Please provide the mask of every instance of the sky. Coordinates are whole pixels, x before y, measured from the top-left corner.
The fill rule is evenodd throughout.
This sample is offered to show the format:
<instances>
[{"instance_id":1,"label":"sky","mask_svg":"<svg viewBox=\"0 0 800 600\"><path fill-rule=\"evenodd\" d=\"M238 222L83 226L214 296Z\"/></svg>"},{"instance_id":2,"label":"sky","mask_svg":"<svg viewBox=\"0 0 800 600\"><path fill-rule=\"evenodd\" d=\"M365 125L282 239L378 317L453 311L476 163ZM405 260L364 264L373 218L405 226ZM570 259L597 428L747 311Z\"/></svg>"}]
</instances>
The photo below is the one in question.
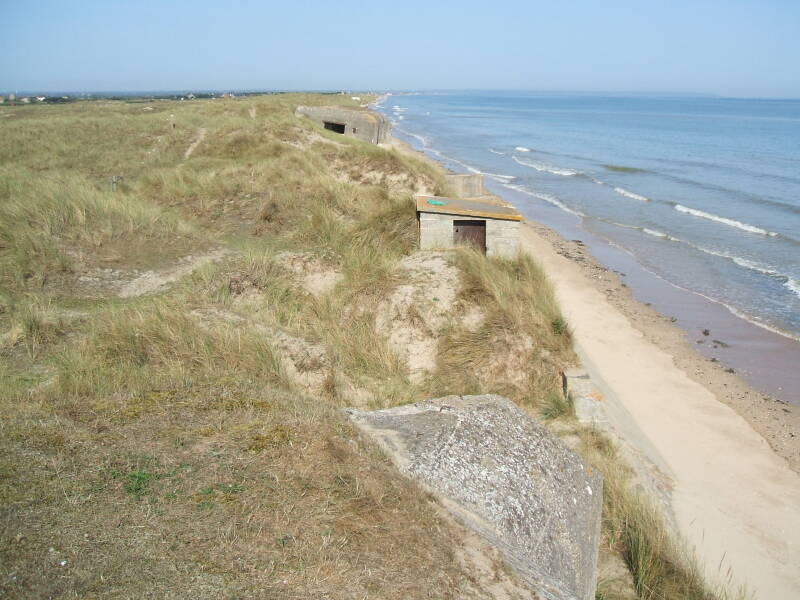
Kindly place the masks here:
<instances>
[{"instance_id":1,"label":"sky","mask_svg":"<svg viewBox=\"0 0 800 600\"><path fill-rule=\"evenodd\" d=\"M800 98L800 0L561 0L495 1L405 0L395 2L228 0L82 0L73 3L62 0L0 0L0 91L120 91L260 89L299 90L365 90L488 89L559 91L665 93L700 93L739 97Z\"/></svg>"}]
</instances>

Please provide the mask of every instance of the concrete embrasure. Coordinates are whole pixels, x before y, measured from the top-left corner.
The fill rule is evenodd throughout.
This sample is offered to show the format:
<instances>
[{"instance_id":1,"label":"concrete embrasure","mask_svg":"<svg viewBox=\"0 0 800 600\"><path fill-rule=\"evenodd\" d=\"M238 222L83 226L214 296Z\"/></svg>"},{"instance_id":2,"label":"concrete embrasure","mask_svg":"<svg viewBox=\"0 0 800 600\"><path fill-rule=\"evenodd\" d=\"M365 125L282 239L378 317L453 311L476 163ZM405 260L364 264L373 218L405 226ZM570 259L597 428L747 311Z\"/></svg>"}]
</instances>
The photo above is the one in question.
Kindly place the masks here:
<instances>
[{"instance_id":1,"label":"concrete embrasure","mask_svg":"<svg viewBox=\"0 0 800 600\"><path fill-rule=\"evenodd\" d=\"M551 600L590 600L594 598L602 505L602 477L561 441L533 420L508 399L494 395L452 396L374 412L346 409L347 413L359 428L378 442L402 473L417 480L436 495L457 519L502 551L509 565L542 597Z\"/></svg>"}]
</instances>

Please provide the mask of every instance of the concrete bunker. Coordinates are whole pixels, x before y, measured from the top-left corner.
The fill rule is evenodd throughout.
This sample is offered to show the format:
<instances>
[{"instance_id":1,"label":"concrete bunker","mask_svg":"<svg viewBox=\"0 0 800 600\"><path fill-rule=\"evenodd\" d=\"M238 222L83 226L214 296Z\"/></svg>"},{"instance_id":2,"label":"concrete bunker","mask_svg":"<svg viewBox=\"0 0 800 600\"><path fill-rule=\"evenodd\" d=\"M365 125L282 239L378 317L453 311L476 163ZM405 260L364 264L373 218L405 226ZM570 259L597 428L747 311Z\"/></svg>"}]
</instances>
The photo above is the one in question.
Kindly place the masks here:
<instances>
[{"instance_id":1,"label":"concrete bunker","mask_svg":"<svg viewBox=\"0 0 800 600\"><path fill-rule=\"evenodd\" d=\"M295 116L306 116L327 130L374 144L388 143L391 130L391 123L383 115L357 107L331 106L301 106L295 110Z\"/></svg>"},{"instance_id":2,"label":"concrete bunker","mask_svg":"<svg viewBox=\"0 0 800 600\"><path fill-rule=\"evenodd\" d=\"M475 198L487 195L482 174L472 174L450 173L445 176L446 181L454 192L456 197L463 198Z\"/></svg>"},{"instance_id":3,"label":"concrete bunker","mask_svg":"<svg viewBox=\"0 0 800 600\"><path fill-rule=\"evenodd\" d=\"M480 199L451 198L423 195L416 197L420 249L448 248L460 245L472 245L489 256L513 257L517 254L519 245L519 225L522 217L514 207L491 204Z\"/></svg>"}]
</instances>

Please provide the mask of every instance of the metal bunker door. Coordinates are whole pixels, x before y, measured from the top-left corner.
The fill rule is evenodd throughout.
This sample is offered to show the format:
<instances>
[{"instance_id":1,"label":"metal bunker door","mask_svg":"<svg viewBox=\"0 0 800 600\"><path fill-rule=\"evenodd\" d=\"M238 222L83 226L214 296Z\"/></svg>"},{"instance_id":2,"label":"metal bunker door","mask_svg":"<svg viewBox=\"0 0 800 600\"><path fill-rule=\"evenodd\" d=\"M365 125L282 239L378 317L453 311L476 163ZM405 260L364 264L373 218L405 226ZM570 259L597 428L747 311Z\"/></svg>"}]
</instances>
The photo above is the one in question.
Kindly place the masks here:
<instances>
[{"instance_id":1,"label":"metal bunker door","mask_svg":"<svg viewBox=\"0 0 800 600\"><path fill-rule=\"evenodd\" d=\"M486 221L482 220L453 220L453 239L454 245L464 244L473 245L483 253L486 254Z\"/></svg>"}]
</instances>

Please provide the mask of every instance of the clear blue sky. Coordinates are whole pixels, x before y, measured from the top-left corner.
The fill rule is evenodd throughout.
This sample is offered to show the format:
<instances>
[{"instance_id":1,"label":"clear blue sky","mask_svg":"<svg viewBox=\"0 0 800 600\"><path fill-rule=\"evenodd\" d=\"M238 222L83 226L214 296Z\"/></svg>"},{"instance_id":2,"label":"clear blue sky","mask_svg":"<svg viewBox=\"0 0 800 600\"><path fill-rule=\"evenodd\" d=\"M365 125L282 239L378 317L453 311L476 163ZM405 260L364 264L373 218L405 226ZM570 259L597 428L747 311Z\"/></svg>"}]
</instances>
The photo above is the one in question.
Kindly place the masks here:
<instances>
[{"instance_id":1,"label":"clear blue sky","mask_svg":"<svg viewBox=\"0 0 800 600\"><path fill-rule=\"evenodd\" d=\"M228 0L132 1L106 0L0 0L0 90L54 91L63 90L312 89L513 89L589 91L693 92L756 97L800 97L800 0L587 0L471 1L402 0L393 2Z\"/></svg>"}]
</instances>

